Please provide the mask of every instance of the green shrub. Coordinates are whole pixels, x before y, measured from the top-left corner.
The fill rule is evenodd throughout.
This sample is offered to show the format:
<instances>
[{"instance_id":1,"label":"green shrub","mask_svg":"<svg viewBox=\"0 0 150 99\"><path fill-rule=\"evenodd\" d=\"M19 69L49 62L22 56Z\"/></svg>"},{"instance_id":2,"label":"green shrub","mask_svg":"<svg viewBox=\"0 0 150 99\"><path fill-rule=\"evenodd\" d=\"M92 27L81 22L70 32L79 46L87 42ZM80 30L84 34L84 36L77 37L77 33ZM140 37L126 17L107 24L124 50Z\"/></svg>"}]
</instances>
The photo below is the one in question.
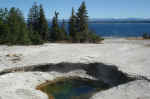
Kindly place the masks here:
<instances>
[{"instance_id":1,"label":"green shrub","mask_svg":"<svg viewBox=\"0 0 150 99\"><path fill-rule=\"evenodd\" d=\"M94 43L100 43L103 39L104 41L104 39L100 37L100 36L95 33L90 31L89 34L89 42Z\"/></svg>"},{"instance_id":2,"label":"green shrub","mask_svg":"<svg viewBox=\"0 0 150 99\"><path fill-rule=\"evenodd\" d=\"M42 44L44 43L40 36L38 32L35 32L31 33L31 34L30 38L31 36L31 41L33 45L37 45Z\"/></svg>"}]
</instances>

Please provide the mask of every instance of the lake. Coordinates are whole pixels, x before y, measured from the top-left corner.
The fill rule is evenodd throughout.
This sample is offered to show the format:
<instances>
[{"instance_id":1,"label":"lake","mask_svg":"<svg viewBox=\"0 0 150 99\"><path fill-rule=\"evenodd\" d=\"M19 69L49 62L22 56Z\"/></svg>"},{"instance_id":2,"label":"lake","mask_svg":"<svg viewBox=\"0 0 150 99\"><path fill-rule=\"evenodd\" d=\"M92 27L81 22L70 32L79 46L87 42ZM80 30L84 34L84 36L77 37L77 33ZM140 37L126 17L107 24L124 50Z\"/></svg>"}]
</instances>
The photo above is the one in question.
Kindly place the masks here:
<instances>
[{"instance_id":1,"label":"lake","mask_svg":"<svg viewBox=\"0 0 150 99\"><path fill-rule=\"evenodd\" d=\"M147 33L150 34L150 23L90 23L89 26L90 29L94 31L98 34L102 36L111 37L109 36L122 37L139 37L143 35L143 33Z\"/></svg>"},{"instance_id":2,"label":"lake","mask_svg":"<svg viewBox=\"0 0 150 99\"><path fill-rule=\"evenodd\" d=\"M150 34L150 23L89 23L89 26L90 30L94 31L96 33L101 36L106 37L140 37L144 34L142 33L146 33ZM68 23L66 26L66 30L68 27ZM61 24L60 22L59 24Z\"/></svg>"}]
</instances>

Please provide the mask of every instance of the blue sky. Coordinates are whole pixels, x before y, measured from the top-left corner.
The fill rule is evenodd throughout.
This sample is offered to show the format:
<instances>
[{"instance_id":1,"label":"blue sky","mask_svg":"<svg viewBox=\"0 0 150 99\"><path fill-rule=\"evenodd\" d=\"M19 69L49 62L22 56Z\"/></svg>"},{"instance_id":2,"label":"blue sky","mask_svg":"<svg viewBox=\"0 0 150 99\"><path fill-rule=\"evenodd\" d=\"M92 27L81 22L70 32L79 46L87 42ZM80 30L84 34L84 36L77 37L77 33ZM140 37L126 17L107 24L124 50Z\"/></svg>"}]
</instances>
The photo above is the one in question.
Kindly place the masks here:
<instances>
[{"instance_id":1,"label":"blue sky","mask_svg":"<svg viewBox=\"0 0 150 99\"><path fill-rule=\"evenodd\" d=\"M84 0L86 3L90 19L91 18L125 18L129 17L142 18L149 18L150 16L150 0ZM56 10L60 12L60 18L65 18L65 19L69 17L71 13L71 9L73 6L76 10L77 9L83 0L0 0L0 8L4 8L5 7L9 8L13 6L21 9L25 16L26 17L28 13L30 7L32 6L33 2L38 2L36 3L41 4L45 7L44 8L46 15L47 18L52 18L54 11Z\"/></svg>"}]
</instances>

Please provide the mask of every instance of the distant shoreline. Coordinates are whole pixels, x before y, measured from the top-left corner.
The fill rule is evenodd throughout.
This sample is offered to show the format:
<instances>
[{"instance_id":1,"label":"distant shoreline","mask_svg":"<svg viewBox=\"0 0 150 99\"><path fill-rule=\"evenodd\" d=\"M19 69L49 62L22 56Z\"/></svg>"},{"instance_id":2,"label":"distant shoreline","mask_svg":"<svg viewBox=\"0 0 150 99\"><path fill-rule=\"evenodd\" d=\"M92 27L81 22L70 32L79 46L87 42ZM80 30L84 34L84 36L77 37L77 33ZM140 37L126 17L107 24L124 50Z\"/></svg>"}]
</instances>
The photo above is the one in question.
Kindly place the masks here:
<instances>
[{"instance_id":1,"label":"distant shoreline","mask_svg":"<svg viewBox=\"0 0 150 99\"><path fill-rule=\"evenodd\" d=\"M150 21L102 21L104 20L101 21L97 20L99 21L95 21L89 20L88 23L109 23L107 24L114 23L150 23ZM65 20L65 23L69 23L69 20ZM62 20L58 20L59 23L62 23ZM50 21L49 19L48 22L52 23L51 19Z\"/></svg>"},{"instance_id":2,"label":"distant shoreline","mask_svg":"<svg viewBox=\"0 0 150 99\"><path fill-rule=\"evenodd\" d=\"M121 24L125 23L126 25L126 23L129 24L127 23L131 24L129 23L134 24L135 23L135 24L139 23L137 24L150 24L150 22L88 22L88 23L99 24L115 24L119 23L117 24L123 23ZM67 21L66 23L68 23Z\"/></svg>"},{"instance_id":3,"label":"distant shoreline","mask_svg":"<svg viewBox=\"0 0 150 99\"><path fill-rule=\"evenodd\" d=\"M105 39L120 39L133 40L150 40L150 39L145 39L142 37L102 37Z\"/></svg>"},{"instance_id":4,"label":"distant shoreline","mask_svg":"<svg viewBox=\"0 0 150 99\"><path fill-rule=\"evenodd\" d=\"M106 21L102 20L101 21L99 20L96 21L90 20L89 19L88 23L109 23L107 24L114 23L150 23L149 19L148 21L118 21L120 20L116 21L118 20L113 21L109 20L111 21L107 20ZM65 20L65 23L69 23L69 20ZM60 23L62 23L62 20L57 21ZM49 20L50 24L52 21Z\"/></svg>"},{"instance_id":5,"label":"distant shoreline","mask_svg":"<svg viewBox=\"0 0 150 99\"><path fill-rule=\"evenodd\" d=\"M92 24L90 23L95 24L114 24L112 23L116 24L119 23L117 24L123 23L121 24L126 23L124 24L128 23L135 24L133 23L137 24L135 23L142 24L150 24L150 22L88 22L88 23ZM63 23L61 21L58 23ZM70 22L66 22L64 23L68 23ZM51 24L51 21L50 22Z\"/></svg>"}]
</instances>

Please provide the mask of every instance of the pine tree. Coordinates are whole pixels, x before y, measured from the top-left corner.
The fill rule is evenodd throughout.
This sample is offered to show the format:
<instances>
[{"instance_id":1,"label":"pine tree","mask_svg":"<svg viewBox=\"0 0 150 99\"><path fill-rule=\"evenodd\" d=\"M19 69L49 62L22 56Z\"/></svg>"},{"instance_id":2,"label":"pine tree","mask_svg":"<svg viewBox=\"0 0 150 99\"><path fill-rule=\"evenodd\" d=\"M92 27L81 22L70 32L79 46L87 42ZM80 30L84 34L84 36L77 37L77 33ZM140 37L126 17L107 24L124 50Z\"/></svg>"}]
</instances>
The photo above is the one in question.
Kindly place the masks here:
<instances>
[{"instance_id":1,"label":"pine tree","mask_svg":"<svg viewBox=\"0 0 150 99\"><path fill-rule=\"evenodd\" d=\"M60 36L59 38L61 32L58 24L58 17L59 13L55 11L55 16L53 17L51 31L51 40L54 41L59 41L60 40Z\"/></svg>"},{"instance_id":2,"label":"pine tree","mask_svg":"<svg viewBox=\"0 0 150 99\"><path fill-rule=\"evenodd\" d=\"M8 17L8 9L6 8L2 9L4 8L0 8L0 19L4 22L2 23L7 23Z\"/></svg>"},{"instance_id":3,"label":"pine tree","mask_svg":"<svg viewBox=\"0 0 150 99\"><path fill-rule=\"evenodd\" d=\"M68 29L69 31L69 35L72 41L73 42L77 42L77 30L76 17L75 13L74 8L72 8L72 12L71 16L69 20L69 25Z\"/></svg>"},{"instance_id":4,"label":"pine tree","mask_svg":"<svg viewBox=\"0 0 150 99\"><path fill-rule=\"evenodd\" d=\"M88 20L87 11L86 7L85 2L82 2L82 3L78 10L77 15L77 30L80 36L80 42L88 42L88 34L89 36L88 32L89 34L88 27Z\"/></svg>"},{"instance_id":5,"label":"pine tree","mask_svg":"<svg viewBox=\"0 0 150 99\"><path fill-rule=\"evenodd\" d=\"M32 7L33 8L30 8L28 17L28 21L27 23L29 32L29 36L32 42L32 44L37 44L35 45L40 44L44 43L43 42L43 40L47 40L47 30L48 32L47 28L48 28L46 19L45 18L44 11L42 7L42 5L39 7L36 2L35 2Z\"/></svg>"},{"instance_id":6,"label":"pine tree","mask_svg":"<svg viewBox=\"0 0 150 99\"><path fill-rule=\"evenodd\" d=\"M39 19L39 33L43 40L46 41L48 40L48 24L44 14L44 11L42 5L40 5Z\"/></svg>"},{"instance_id":7,"label":"pine tree","mask_svg":"<svg viewBox=\"0 0 150 99\"><path fill-rule=\"evenodd\" d=\"M7 8L3 9L1 7L0 12L0 44L4 44L6 41L6 36L9 32L8 23L7 25L8 19L8 12Z\"/></svg>"},{"instance_id":8,"label":"pine tree","mask_svg":"<svg viewBox=\"0 0 150 99\"><path fill-rule=\"evenodd\" d=\"M28 18L28 26L31 26L32 24L33 31L38 32L39 32L39 16L40 18L39 13L40 12L39 7L36 2L35 2L32 7L31 9L30 7Z\"/></svg>"},{"instance_id":9,"label":"pine tree","mask_svg":"<svg viewBox=\"0 0 150 99\"><path fill-rule=\"evenodd\" d=\"M18 19L19 22L17 23L20 25L19 28L19 32L20 32L18 36L17 43L20 44L25 44L23 45L27 44L31 44L31 41L29 37L29 32L26 24L23 16L21 11L18 9L17 8L18 17L17 15Z\"/></svg>"},{"instance_id":10,"label":"pine tree","mask_svg":"<svg viewBox=\"0 0 150 99\"><path fill-rule=\"evenodd\" d=\"M16 40L20 37L18 37L19 33L19 26L20 28L18 21L19 23L18 19L17 12L15 8L14 7L10 9L8 19L8 25L11 32L9 32L9 34L7 36L7 40L10 44L10 41L13 45L14 44L18 41Z\"/></svg>"},{"instance_id":11,"label":"pine tree","mask_svg":"<svg viewBox=\"0 0 150 99\"><path fill-rule=\"evenodd\" d=\"M0 44L4 44L6 41L6 37L9 32L9 29L7 24L3 23L3 22L0 18Z\"/></svg>"},{"instance_id":12,"label":"pine tree","mask_svg":"<svg viewBox=\"0 0 150 99\"><path fill-rule=\"evenodd\" d=\"M66 26L64 18L61 25L61 29L60 38L62 40L67 40L68 38L66 30Z\"/></svg>"},{"instance_id":13,"label":"pine tree","mask_svg":"<svg viewBox=\"0 0 150 99\"><path fill-rule=\"evenodd\" d=\"M33 31L32 25L30 25L29 27L28 25L29 32L29 36L33 45L36 45L43 44L43 41L40 36L38 32Z\"/></svg>"},{"instance_id":14,"label":"pine tree","mask_svg":"<svg viewBox=\"0 0 150 99\"><path fill-rule=\"evenodd\" d=\"M10 31L7 35L7 38L6 39L9 44L30 44L30 39L28 33L27 27L25 22L24 19L24 18L20 10L13 7L13 8L10 9L8 17L8 24Z\"/></svg>"}]
</instances>

